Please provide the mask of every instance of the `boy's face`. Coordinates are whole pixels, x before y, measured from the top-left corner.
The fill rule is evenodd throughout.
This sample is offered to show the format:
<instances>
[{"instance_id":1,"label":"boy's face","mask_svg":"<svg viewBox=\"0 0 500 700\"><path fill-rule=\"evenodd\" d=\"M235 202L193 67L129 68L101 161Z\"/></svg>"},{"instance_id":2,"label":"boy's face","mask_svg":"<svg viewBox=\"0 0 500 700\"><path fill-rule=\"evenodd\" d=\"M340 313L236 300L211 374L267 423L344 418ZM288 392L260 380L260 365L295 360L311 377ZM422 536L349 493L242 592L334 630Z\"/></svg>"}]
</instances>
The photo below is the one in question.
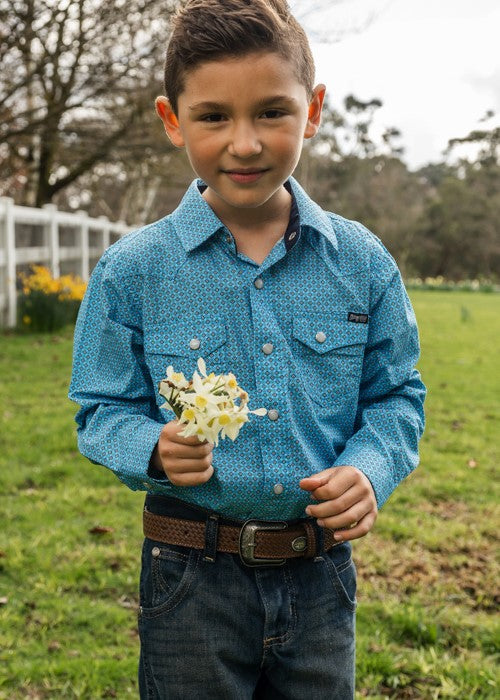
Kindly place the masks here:
<instances>
[{"instance_id":1,"label":"boy's face","mask_svg":"<svg viewBox=\"0 0 500 700\"><path fill-rule=\"evenodd\" d=\"M244 223L245 210L263 208L271 214L283 197L283 184L294 170L300 157L303 139L312 137L318 129L325 88L321 84L315 88L312 100L308 99L305 88L297 79L290 64L276 53L254 53L239 57L229 57L204 63L186 74L184 91L179 95L177 117L173 112L166 98L160 96L156 103L157 111L173 144L178 147L185 147L194 171L208 186L204 196L218 214L229 216Z\"/></svg>"}]
</instances>

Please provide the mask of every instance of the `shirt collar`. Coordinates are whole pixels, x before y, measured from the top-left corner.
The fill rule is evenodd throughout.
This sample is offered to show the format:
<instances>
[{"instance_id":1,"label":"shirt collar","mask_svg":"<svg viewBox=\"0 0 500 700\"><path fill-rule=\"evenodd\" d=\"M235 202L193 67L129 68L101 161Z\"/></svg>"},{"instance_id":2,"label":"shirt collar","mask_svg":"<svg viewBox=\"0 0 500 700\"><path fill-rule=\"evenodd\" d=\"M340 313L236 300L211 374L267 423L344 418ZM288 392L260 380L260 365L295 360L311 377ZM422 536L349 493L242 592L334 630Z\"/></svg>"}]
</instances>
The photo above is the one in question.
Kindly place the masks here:
<instances>
[{"instance_id":1,"label":"shirt collar","mask_svg":"<svg viewBox=\"0 0 500 700\"><path fill-rule=\"evenodd\" d=\"M201 180L195 179L188 188L180 204L169 217L183 246L188 253L206 241L223 227L222 223L202 196L199 187L204 184ZM296 202L301 228L308 226L323 234L337 249L337 241L331 220L327 215L306 193L294 178L290 177L288 182Z\"/></svg>"}]
</instances>

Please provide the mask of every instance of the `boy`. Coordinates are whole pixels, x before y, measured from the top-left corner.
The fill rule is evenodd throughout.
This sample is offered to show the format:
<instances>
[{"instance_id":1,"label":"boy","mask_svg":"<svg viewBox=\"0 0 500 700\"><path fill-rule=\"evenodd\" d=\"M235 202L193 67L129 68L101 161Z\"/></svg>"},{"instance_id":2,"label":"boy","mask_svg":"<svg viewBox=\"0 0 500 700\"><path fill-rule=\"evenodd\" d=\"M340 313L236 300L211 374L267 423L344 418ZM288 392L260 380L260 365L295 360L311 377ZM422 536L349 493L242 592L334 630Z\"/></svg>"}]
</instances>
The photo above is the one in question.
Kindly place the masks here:
<instances>
[{"instance_id":1,"label":"boy","mask_svg":"<svg viewBox=\"0 0 500 700\"><path fill-rule=\"evenodd\" d=\"M299 159L303 139L313 137L319 126L325 86L314 86L314 67L306 37L282 0L191 0L177 16L167 51L165 75L166 97L158 97L155 107L174 146L185 149L199 180L193 182L175 213L122 239L105 253L92 275L75 332L74 370L69 397L82 405L77 417L80 451L90 459L111 469L129 488L146 490L139 623L141 646L139 681L141 698L206 698L236 700L255 698L347 700L354 694L354 639L355 575L349 541L365 535L373 525L379 508L397 485L417 464L417 443L423 429L424 388L414 367L419 352L415 319L395 263L377 239L359 224L322 211L291 177ZM162 405L157 388L169 364L190 378L201 355L214 373L232 371L250 395L251 407L266 406L268 416L252 419L234 443L226 439L217 446L178 435L182 427Z\"/></svg>"}]
</instances>

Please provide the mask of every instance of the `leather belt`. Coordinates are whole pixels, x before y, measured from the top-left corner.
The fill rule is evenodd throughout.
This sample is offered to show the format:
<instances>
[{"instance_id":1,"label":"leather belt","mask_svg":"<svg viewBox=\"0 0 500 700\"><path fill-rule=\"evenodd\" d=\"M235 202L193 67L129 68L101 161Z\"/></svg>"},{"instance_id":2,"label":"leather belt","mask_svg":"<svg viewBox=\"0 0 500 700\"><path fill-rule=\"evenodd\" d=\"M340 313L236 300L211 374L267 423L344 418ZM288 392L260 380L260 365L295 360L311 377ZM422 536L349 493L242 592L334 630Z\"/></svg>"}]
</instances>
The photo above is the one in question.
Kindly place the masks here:
<instances>
[{"instance_id":1,"label":"leather belt","mask_svg":"<svg viewBox=\"0 0 500 700\"><path fill-rule=\"evenodd\" d=\"M239 555L244 564L251 566L275 566L284 564L288 558L312 558L338 544L334 539L332 530L324 529L321 548L318 548L318 536L312 523L307 521L289 524L283 521L270 521L248 520L240 526L228 525L221 522L218 527L217 551ZM144 508L143 515L143 531L145 536L158 542L203 550L205 545L206 522L189 520L154 514Z\"/></svg>"}]
</instances>

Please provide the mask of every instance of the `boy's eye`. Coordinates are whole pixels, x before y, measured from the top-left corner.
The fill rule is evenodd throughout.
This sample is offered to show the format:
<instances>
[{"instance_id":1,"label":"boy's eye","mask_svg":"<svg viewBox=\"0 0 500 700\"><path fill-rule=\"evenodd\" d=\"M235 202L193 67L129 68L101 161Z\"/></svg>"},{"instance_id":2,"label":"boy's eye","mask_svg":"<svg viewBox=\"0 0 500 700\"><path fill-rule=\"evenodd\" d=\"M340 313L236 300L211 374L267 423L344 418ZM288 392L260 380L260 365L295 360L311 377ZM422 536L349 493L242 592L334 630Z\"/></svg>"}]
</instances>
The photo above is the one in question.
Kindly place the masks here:
<instances>
[{"instance_id":1,"label":"boy's eye","mask_svg":"<svg viewBox=\"0 0 500 700\"><path fill-rule=\"evenodd\" d=\"M275 119L284 116L284 112L282 110L276 109L267 109L263 114L264 117L270 119Z\"/></svg>"},{"instance_id":2,"label":"boy's eye","mask_svg":"<svg viewBox=\"0 0 500 700\"><path fill-rule=\"evenodd\" d=\"M201 117L201 121L209 122L211 123L215 123L223 120L224 118L225 117L221 114L217 113L213 113L211 114L202 115Z\"/></svg>"}]
</instances>

